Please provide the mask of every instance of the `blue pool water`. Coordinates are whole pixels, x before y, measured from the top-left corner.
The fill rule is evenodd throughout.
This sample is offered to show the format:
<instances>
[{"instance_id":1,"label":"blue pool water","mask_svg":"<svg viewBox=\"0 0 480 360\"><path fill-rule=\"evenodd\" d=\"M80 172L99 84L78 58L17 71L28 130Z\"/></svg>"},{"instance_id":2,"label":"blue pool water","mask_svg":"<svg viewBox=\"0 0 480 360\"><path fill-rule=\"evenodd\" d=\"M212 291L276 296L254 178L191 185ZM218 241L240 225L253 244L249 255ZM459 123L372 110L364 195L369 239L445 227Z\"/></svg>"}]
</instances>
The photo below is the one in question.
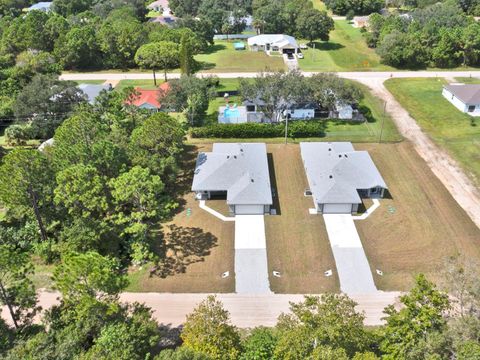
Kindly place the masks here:
<instances>
[{"instance_id":1,"label":"blue pool water","mask_svg":"<svg viewBox=\"0 0 480 360\"><path fill-rule=\"evenodd\" d=\"M234 108L235 109L226 108L224 111L224 117L227 118L231 118L240 117L240 113L238 109Z\"/></svg>"}]
</instances>

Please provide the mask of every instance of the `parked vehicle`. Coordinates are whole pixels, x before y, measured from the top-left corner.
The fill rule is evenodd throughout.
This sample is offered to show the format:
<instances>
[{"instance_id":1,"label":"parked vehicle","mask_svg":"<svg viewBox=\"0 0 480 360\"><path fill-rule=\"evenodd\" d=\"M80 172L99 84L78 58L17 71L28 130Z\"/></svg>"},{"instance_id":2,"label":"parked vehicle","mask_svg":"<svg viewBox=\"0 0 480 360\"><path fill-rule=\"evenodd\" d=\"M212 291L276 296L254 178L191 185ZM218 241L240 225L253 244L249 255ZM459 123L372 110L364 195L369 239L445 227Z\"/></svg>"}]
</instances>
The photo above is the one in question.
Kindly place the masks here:
<instances>
[{"instance_id":1,"label":"parked vehicle","mask_svg":"<svg viewBox=\"0 0 480 360\"><path fill-rule=\"evenodd\" d=\"M293 54L289 53L288 52L287 57L289 60L293 60L294 58Z\"/></svg>"},{"instance_id":2,"label":"parked vehicle","mask_svg":"<svg viewBox=\"0 0 480 360\"><path fill-rule=\"evenodd\" d=\"M298 53L297 54L298 59L303 59L304 57L303 53L300 52Z\"/></svg>"}]
</instances>

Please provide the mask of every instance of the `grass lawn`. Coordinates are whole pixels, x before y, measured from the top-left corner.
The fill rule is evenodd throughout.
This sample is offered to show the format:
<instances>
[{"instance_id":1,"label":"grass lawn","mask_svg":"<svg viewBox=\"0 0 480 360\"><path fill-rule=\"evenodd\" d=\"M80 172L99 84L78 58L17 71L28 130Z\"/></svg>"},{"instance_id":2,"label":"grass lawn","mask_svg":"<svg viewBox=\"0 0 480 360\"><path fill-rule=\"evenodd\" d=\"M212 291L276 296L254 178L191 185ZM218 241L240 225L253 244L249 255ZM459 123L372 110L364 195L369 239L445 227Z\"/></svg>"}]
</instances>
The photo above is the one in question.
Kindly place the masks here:
<instances>
[{"instance_id":1,"label":"grass lawn","mask_svg":"<svg viewBox=\"0 0 480 360\"><path fill-rule=\"evenodd\" d=\"M458 82L468 84L480 84L480 78L470 77L459 77L454 79L458 81Z\"/></svg>"},{"instance_id":2,"label":"grass lawn","mask_svg":"<svg viewBox=\"0 0 480 360\"><path fill-rule=\"evenodd\" d=\"M120 91L126 88L127 87L139 87L145 89L154 89L156 88L153 81L153 77L152 79L144 80L121 80L117 86L115 88L116 91ZM160 80L157 76L157 86L163 83L164 82L163 78L163 74L160 74Z\"/></svg>"},{"instance_id":3,"label":"grass lawn","mask_svg":"<svg viewBox=\"0 0 480 360\"><path fill-rule=\"evenodd\" d=\"M300 149L298 145L269 144L267 148L269 155L271 182L272 186L275 190L273 207L277 210L277 215L265 216L268 261L271 289L277 293L316 293L340 290L337 276L326 277L322 274L327 270L336 268L322 217L309 215L308 209L314 206L311 197L304 197L303 192L308 185L300 155ZM281 278L271 276L273 270L281 272Z\"/></svg>"},{"instance_id":4,"label":"grass lawn","mask_svg":"<svg viewBox=\"0 0 480 360\"><path fill-rule=\"evenodd\" d=\"M191 146L184 168L188 171L178 178L186 193L181 200L181 205L179 210L172 220L162 226L166 234L168 260L160 275L150 275L150 266L145 266L141 269L132 269L129 273L130 285L126 291L146 292L234 292L234 222L224 222L199 208L193 194L189 191L191 184L197 151L207 151L211 149L211 145L197 147ZM231 275L223 280L220 274L229 270ZM215 208L222 204L214 205Z\"/></svg>"},{"instance_id":5,"label":"grass lawn","mask_svg":"<svg viewBox=\"0 0 480 360\"><path fill-rule=\"evenodd\" d=\"M389 70L394 69L380 63L380 58L376 53L374 49L368 48L362 34L358 28L354 28L347 20L339 20L335 22L335 30L330 33L330 40L327 42L317 42L315 50L311 48L302 51L306 58L298 60L301 70L308 71L352 71Z\"/></svg>"},{"instance_id":6,"label":"grass lawn","mask_svg":"<svg viewBox=\"0 0 480 360\"><path fill-rule=\"evenodd\" d=\"M442 96L442 87L446 82L442 79L390 79L384 83L387 88L410 114L427 134L440 146L446 149L460 164L480 187L480 121L459 111Z\"/></svg>"},{"instance_id":7,"label":"grass lawn","mask_svg":"<svg viewBox=\"0 0 480 360\"><path fill-rule=\"evenodd\" d=\"M365 220L355 222L373 272L377 287L382 290L408 290L413 283L413 276L421 272L426 273L431 280L441 281L441 270L446 258L459 253L476 261L480 261L480 248L477 243L480 238L480 231L460 207L418 154L408 141L397 144L355 144L357 150L368 150L388 186L392 199L383 199L379 208ZM384 276L376 275L375 268L384 271Z\"/></svg>"},{"instance_id":8,"label":"grass lawn","mask_svg":"<svg viewBox=\"0 0 480 360\"><path fill-rule=\"evenodd\" d=\"M254 52L247 50L235 50L233 47L233 41L215 41L215 45L211 46L207 53L196 55L195 59L202 63L204 70L201 71L222 72L258 72L268 70L273 71L286 69L283 58L279 56L268 56L263 52Z\"/></svg>"},{"instance_id":9,"label":"grass lawn","mask_svg":"<svg viewBox=\"0 0 480 360\"><path fill-rule=\"evenodd\" d=\"M312 0L313 7L318 10L324 11L328 11L327 10L325 3L320 0Z\"/></svg>"}]
</instances>

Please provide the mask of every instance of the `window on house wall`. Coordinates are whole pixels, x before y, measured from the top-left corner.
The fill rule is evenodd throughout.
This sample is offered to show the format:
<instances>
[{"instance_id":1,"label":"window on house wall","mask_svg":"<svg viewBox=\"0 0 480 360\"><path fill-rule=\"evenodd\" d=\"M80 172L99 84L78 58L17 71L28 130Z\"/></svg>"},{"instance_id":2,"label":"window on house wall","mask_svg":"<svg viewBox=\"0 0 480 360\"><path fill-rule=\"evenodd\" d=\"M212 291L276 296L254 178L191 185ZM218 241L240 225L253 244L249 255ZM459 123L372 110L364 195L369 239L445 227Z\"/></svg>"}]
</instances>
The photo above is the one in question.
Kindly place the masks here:
<instances>
[{"instance_id":1,"label":"window on house wall","mask_svg":"<svg viewBox=\"0 0 480 360\"><path fill-rule=\"evenodd\" d=\"M475 105L472 105L468 106L468 112L474 112L475 110Z\"/></svg>"}]
</instances>

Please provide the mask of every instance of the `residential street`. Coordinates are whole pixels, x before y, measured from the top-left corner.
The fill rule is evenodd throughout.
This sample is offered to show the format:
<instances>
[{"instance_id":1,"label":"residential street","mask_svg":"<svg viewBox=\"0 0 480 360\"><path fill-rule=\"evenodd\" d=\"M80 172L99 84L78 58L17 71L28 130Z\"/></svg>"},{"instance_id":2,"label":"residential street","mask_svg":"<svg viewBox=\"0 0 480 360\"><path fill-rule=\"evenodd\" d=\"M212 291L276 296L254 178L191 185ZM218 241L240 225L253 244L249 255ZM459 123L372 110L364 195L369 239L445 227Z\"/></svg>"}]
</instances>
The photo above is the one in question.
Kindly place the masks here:
<instances>
[{"instance_id":1,"label":"residential street","mask_svg":"<svg viewBox=\"0 0 480 360\"><path fill-rule=\"evenodd\" d=\"M289 310L289 301L298 302L303 301L303 295L295 294L255 295L223 294L217 294L218 298L231 315L232 323L242 328L260 326L275 326L278 315ZM122 301L131 303L136 302L144 303L153 310L155 319L160 323L174 327L181 325L185 320L185 316L192 311L199 302L206 298L209 294L188 294L148 293L122 293L120 297ZM373 326L382 324L383 310L387 305L396 303L399 292L378 292L374 294L349 296L359 304L357 309L366 313L365 324ZM39 296L39 305L45 310L58 303L59 293L40 291ZM5 307L1 316L8 321L9 316Z\"/></svg>"}]
</instances>

